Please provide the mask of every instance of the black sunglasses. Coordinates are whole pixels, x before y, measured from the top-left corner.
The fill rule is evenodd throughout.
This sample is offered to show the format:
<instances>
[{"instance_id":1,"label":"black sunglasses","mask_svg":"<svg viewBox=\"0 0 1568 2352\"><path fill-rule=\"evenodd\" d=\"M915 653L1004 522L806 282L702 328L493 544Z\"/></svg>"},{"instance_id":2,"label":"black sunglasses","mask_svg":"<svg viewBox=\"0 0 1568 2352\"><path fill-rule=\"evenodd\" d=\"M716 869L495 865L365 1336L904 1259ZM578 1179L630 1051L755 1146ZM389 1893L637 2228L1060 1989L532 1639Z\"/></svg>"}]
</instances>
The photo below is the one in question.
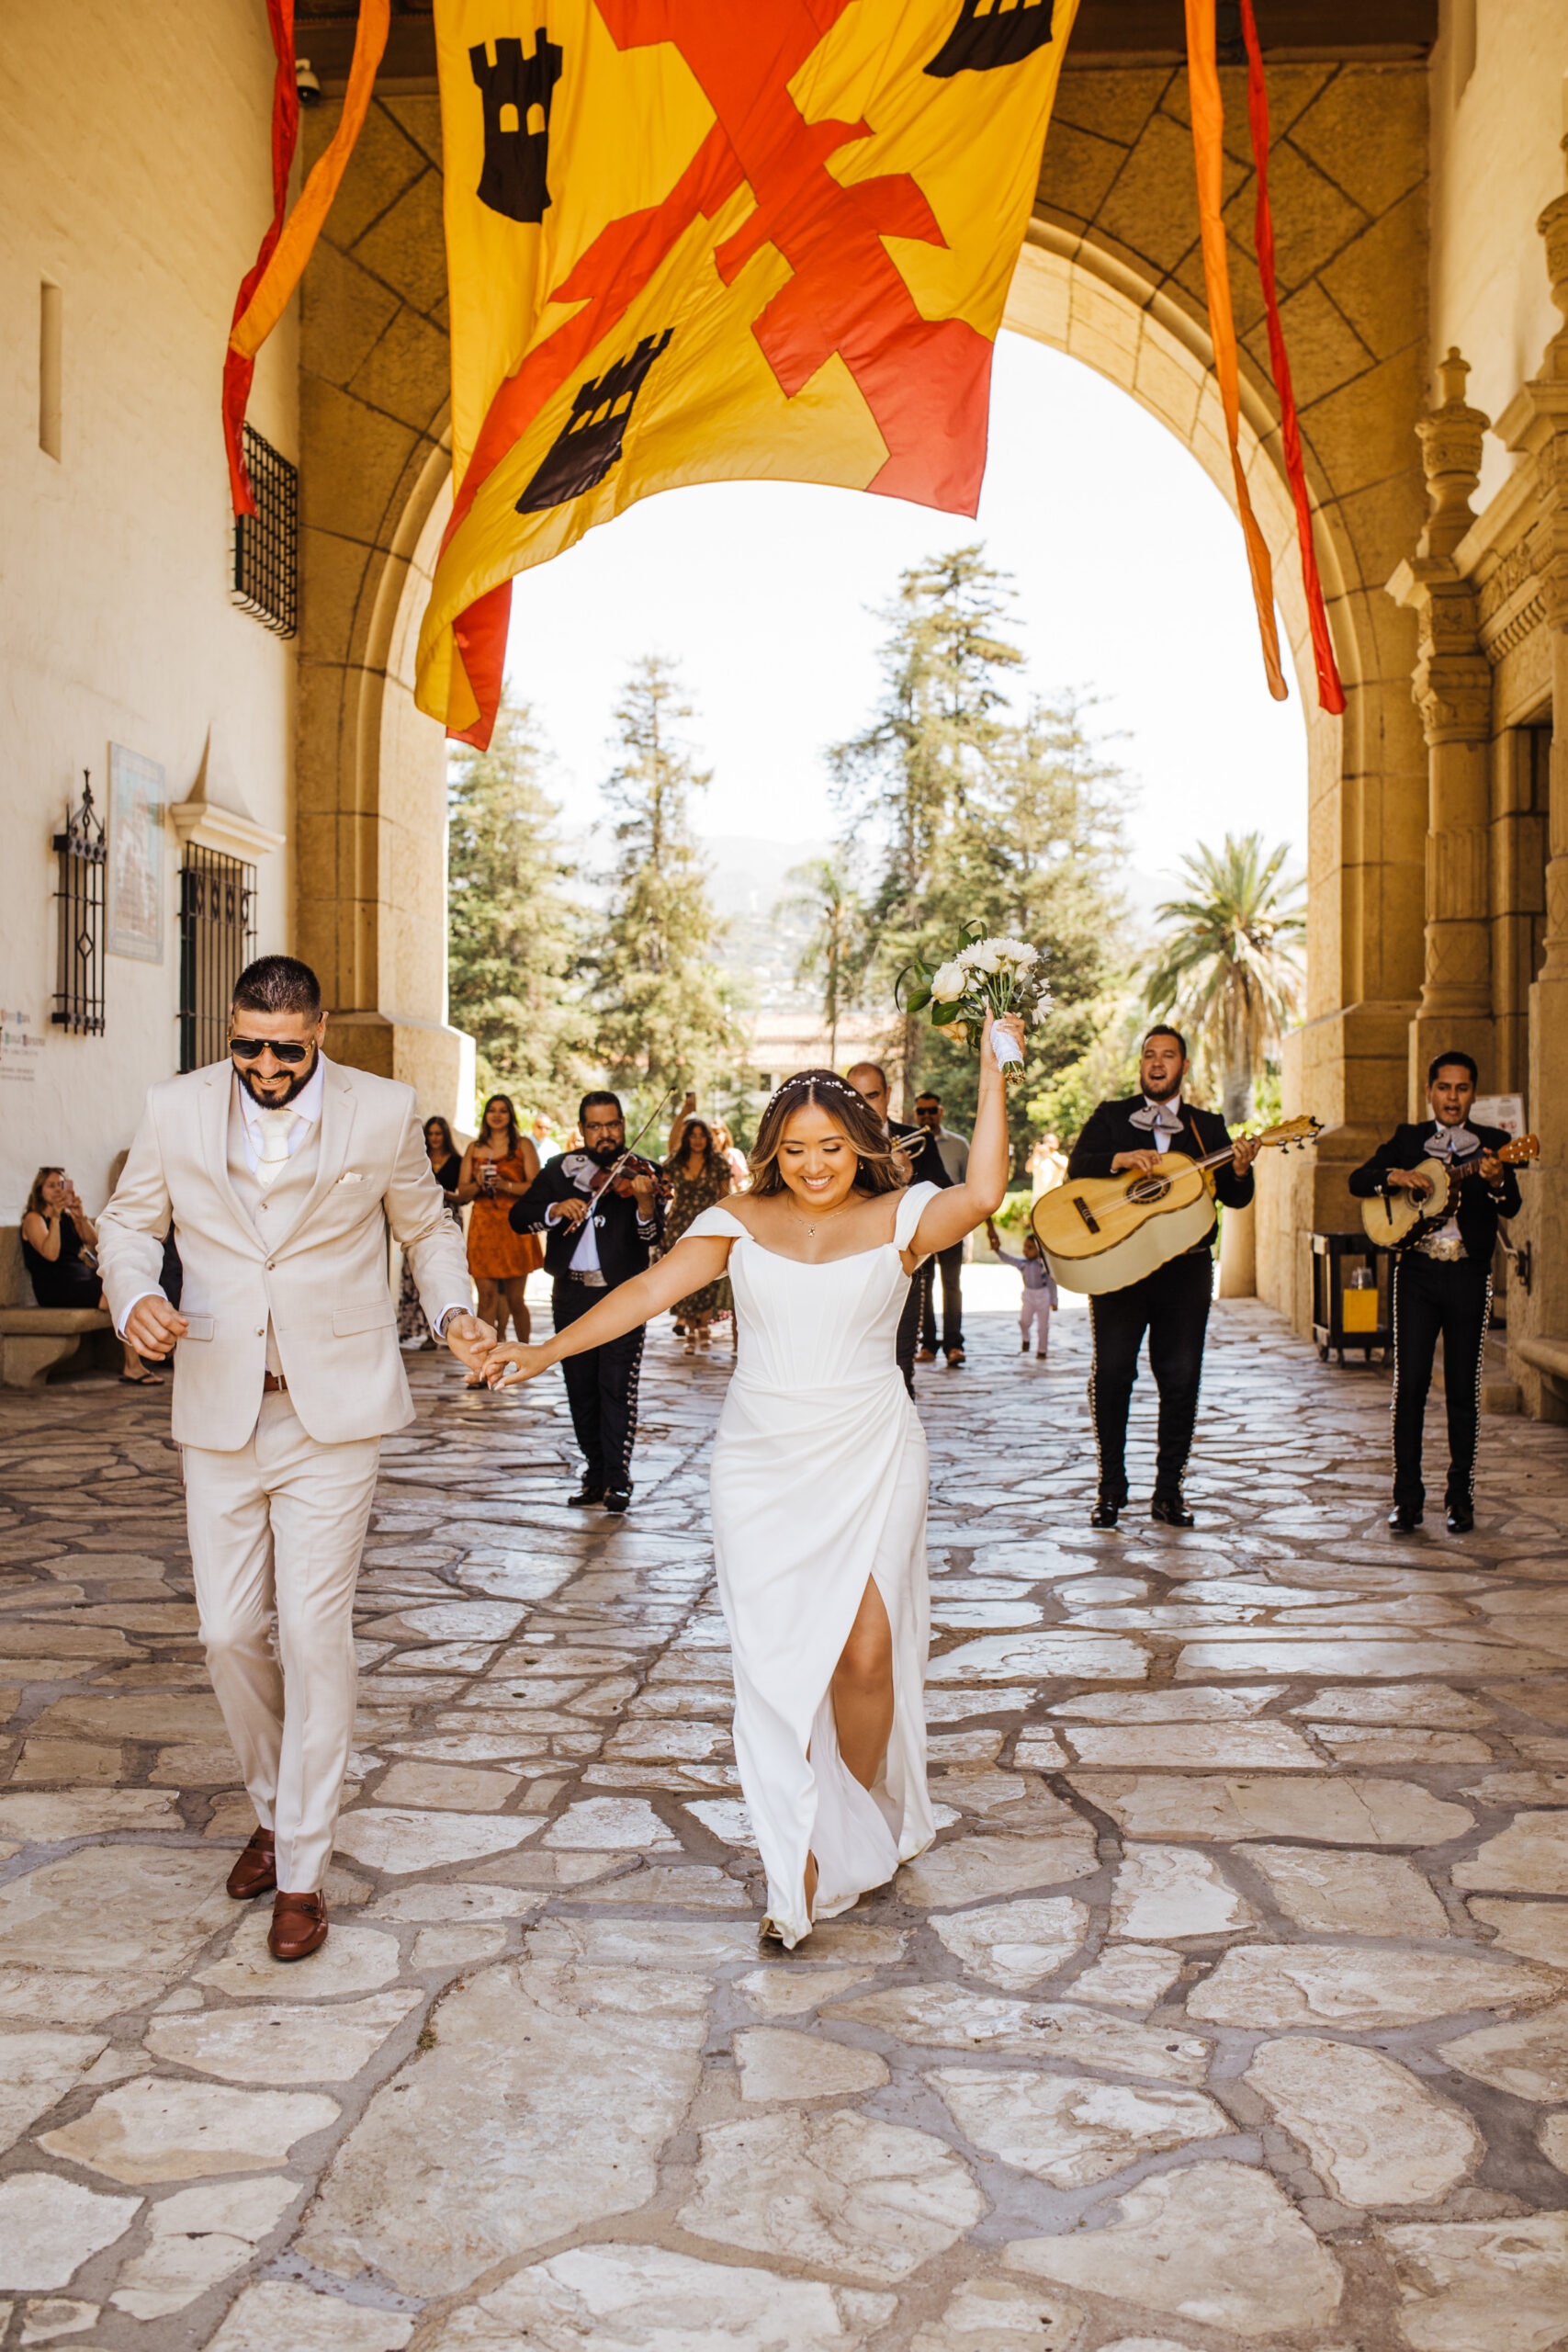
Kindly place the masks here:
<instances>
[{"instance_id":1,"label":"black sunglasses","mask_svg":"<svg viewBox=\"0 0 1568 2352\"><path fill-rule=\"evenodd\" d=\"M231 1037L228 1044L231 1054L245 1061L254 1061L269 1049L279 1063L291 1068L302 1064L313 1049L313 1041L299 1042L243 1037Z\"/></svg>"}]
</instances>

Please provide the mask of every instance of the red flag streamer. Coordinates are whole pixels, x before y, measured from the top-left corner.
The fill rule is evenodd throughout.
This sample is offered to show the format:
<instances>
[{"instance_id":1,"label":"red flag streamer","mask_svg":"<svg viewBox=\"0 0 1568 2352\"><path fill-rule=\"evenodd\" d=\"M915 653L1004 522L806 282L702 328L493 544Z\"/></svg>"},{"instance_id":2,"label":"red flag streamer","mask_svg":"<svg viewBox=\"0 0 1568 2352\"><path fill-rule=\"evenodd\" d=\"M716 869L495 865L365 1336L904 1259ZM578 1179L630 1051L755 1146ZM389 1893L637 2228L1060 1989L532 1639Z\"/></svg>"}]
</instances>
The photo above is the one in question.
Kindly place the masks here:
<instances>
[{"instance_id":1,"label":"red flag streamer","mask_svg":"<svg viewBox=\"0 0 1568 2352\"><path fill-rule=\"evenodd\" d=\"M1250 133L1257 176L1255 241L1265 303L1271 368L1280 405L1284 466L1294 503L1320 707L1331 714L1342 714L1347 705L1335 657L1316 560L1296 404L1277 294L1274 240L1268 190L1269 125L1263 64L1251 0L1241 0L1241 16L1247 59L1247 94Z\"/></svg>"},{"instance_id":2,"label":"red flag streamer","mask_svg":"<svg viewBox=\"0 0 1568 2352\"><path fill-rule=\"evenodd\" d=\"M243 468L241 432L257 351L278 322L303 275L363 126L389 28L389 0L360 0L354 53L341 116L333 139L313 167L286 225L282 216L298 127L298 100L293 55L293 0L267 0L279 68L274 104L274 218L255 265L240 288L225 365L224 418L235 514L256 511Z\"/></svg>"},{"instance_id":3,"label":"red flag streamer","mask_svg":"<svg viewBox=\"0 0 1568 2352\"><path fill-rule=\"evenodd\" d=\"M243 316L281 235L287 202L288 184L298 138L299 105L294 60L294 0L267 0L267 16L276 60L271 139L274 210L255 261L240 286L234 308L233 323ZM255 503L243 462L242 430L254 375L254 354L237 351L231 343L224 360L222 417L234 514L254 514Z\"/></svg>"},{"instance_id":4,"label":"red flag streamer","mask_svg":"<svg viewBox=\"0 0 1568 2352\"><path fill-rule=\"evenodd\" d=\"M1237 506L1247 548L1261 646L1270 694L1279 701L1288 698L1274 619L1271 564L1267 545L1254 513L1240 457L1238 354L1230 294L1225 232L1223 219L1224 112L1216 62L1215 0L1185 0L1189 71L1201 246L1215 372L1221 392Z\"/></svg>"}]
</instances>

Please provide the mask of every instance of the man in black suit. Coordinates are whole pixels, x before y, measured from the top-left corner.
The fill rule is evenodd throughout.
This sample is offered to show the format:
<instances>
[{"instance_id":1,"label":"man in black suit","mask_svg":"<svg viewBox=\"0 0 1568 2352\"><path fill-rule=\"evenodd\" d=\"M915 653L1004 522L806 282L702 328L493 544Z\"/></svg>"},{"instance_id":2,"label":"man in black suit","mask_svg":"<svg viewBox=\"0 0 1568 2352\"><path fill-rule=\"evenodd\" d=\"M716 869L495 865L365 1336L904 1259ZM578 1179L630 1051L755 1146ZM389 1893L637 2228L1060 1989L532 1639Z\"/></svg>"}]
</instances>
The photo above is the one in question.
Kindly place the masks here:
<instances>
[{"instance_id":1,"label":"man in black suit","mask_svg":"<svg viewBox=\"0 0 1568 2352\"><path fill-rule=\"evenodd\" d=\"M1400 1250L1393 1274L1394 1482L1390 1529L1411 1532L1423 1519L1422 1447L1425 1411L1438 1335L1443 1339L1450 1461L1446 1490L1447 1527L1451 1533L1472 1530L1482 1351L1490 1311L1491 1274L1499 1218L1512 1218L1522 1204L1514 1170L1496 1157L1506 1137L1503 1130L1468 1121L1479 1071L1468 1053L1441 1053L1428 1068L1427 1097L1435 1123L1403 1123L1348 1182L1352 1194L1364 1199L1403 1191L1420 1199L1431 1190L1430 1180L1416 1171L1427 1158L1448 1163L1453 1208L1443 1223Z\"/></svg>"},{"instance_id":2,"label":"man in black suit","mask_svg":"<svg viewBox=\"0 0 1568 2352\"><path fill-rule=\"evenodd\" d=\"M1156 1521L1185 1529L1195 1524L1181 1488L1193 1436L1213 1283L1213 1225L1202 1240L1141 1280L1089 1299L1094 1351L1089 1392L1099 1460L1099 1490L1089 1524L1112 1529L1129 1498L1124 1455L1129 1408L1145 1330L1150 1365L1159 1397L1156 1481L1149 1513ZM1183 1102L1181 1090L1189 1064L1182 1034L1162 1024L1150 1030L1141 1047L1139 1095L1100 1104L1086 1123L1071 1153L1065 1180L1157 1172L1163 1152L1173 1148L1196 1159L1225 1147L1231 1140L1223 1118ZM1235 1142L1234 1161L1214 1170L1214 1191L1224 1206L1241 1209L1253 1200L1255 1143L1245 1138Z\"/></svg>"},{"instance_id":3,"label":"man in black suit","mask_svg":"<svg viewBox=\"0 0 1568 2352\"><path fill-rule=\"evenodd\" d=\"M646 1271L662 1231L663 1208L658 1179L642 1161L634 1164L625 1196L614 1185L593 1191L594 1180L626 1150L625 1117L616 1095L595 1091L584 1096L579 1114L585 1148L550 1159L509 1214L513 1230L547 1234L545 1264L553 1280L553 1314L558 1332L590 1309L603 1293ZM645 1326L562 1362L574 1431L585 1460L581 1485L568 1500L576 1508L601 1504L614 1515L626 1512L632 1494L631 1464Z\"/></svg>"},{"instance_id":4,"label":"man in black suit","mask_svg":"<svg viewBox=\"0 0 1568 2352\"><path fill-rule=\"evenodd\" d=\"M946 1189L953 1181L942 1159L933 1130L892 1120L889 1115L890 1096L887 1074L881 1065L867 1061L855 1064L847 1073L847 1080L867 1102L889 1136L898 1144L912 1166L911 1182L928 1182ZM931 1262L927 1259L915 1272L896 1335L896 1361L910 1396L914 1395L914 1363L931 1278Z\"/></svg>"}]
</instances>

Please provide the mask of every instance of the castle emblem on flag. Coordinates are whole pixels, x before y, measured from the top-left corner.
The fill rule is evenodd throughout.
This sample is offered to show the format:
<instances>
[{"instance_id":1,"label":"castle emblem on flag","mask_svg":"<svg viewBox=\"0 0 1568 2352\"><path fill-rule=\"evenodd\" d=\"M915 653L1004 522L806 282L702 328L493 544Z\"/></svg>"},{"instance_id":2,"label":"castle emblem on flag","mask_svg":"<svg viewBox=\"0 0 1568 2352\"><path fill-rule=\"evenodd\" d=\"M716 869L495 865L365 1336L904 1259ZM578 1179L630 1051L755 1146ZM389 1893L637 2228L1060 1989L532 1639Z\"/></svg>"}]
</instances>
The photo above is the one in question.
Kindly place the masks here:
<instances>
[{"instance_id":1,"label":"castle emblem on flag","mask_svg":"<svg viewBox=\"0 0 1568 2352\"><path fill-rule=\"evenodd\" d=\"M671 343L672 330L666 327L661 335L642 337L633 353L577 390L568 420L516 503L517 513L540 513L580 496L604 481L621 458L625 433L633 408L651 366Z\"/></svg>"},{"instance_id":2,"label":"castle emblem on flag","mask_svg":"<svg viewBox=\"0 0 1568 2352\"><path fill-rule=\"evenodd\" d=\"M540 223L551 200L547 183L549 124L554 91L562 71L563 51L539 30L533 53L525 58L521 39L508 36L471 47L468 54L474 81L481 94L483 115L483 164L476 194L492 210L519 223ZM490 45L496 51L493 65L487 55ZM537 114L538 128L530 128L530 116Z\"/></svg>"},{"instance_id":3,"label":"castle emblem on flag","mask_svg":"<svg viewBox=\"0 0 1568 2352\"><path fill-rule=\"evenodd\" d=\"M959 17L939 51L925 67L925 74L944 79L965 71L988 72L1020 63L1049 44L1053 37L1055 0L1013 0L1012 6L998 6L998 0L962 0Z\"/></svg>"}]
</instances>

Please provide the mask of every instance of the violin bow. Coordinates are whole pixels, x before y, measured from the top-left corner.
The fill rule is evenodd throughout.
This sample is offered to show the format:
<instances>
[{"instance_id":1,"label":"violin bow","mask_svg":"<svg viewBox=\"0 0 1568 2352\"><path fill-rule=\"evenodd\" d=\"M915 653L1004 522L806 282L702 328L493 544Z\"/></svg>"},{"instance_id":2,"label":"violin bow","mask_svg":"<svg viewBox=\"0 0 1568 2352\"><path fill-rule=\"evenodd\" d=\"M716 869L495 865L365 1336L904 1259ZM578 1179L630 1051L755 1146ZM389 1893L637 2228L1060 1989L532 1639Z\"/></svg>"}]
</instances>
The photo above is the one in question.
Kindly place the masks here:
<instances>
[{"instance_id":1,"label":"violin bow","mask_svg":"<svg viewBox=\"0 0 1568 2352\"><path fill-rule=\"evenodd\" d=\"M607 1190L636 1154L636 1147L662 1116L666 1107L681 1090L671 1088L665 1091L655 1109L632 1141L619 1156L606 1173L601 1191Z\"/></svg>"}]
</instances>

